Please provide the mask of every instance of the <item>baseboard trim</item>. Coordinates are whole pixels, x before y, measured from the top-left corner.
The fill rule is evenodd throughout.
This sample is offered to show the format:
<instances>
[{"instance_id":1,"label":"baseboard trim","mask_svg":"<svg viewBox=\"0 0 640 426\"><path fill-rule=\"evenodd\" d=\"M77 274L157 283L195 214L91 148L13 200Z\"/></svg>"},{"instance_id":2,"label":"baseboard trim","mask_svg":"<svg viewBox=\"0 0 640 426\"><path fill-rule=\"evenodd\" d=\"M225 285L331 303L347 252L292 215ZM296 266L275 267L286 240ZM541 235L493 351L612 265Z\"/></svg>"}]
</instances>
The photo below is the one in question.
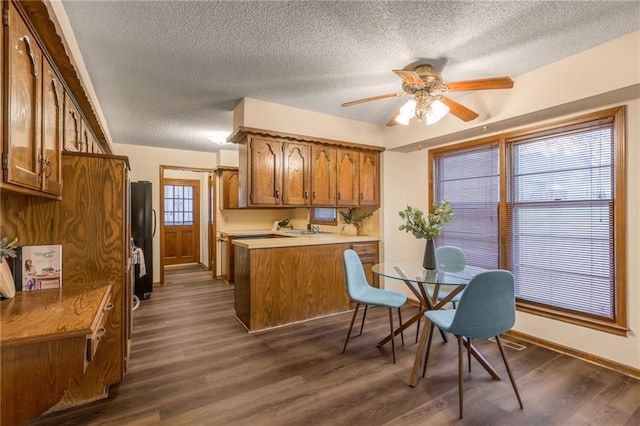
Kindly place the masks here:
<instances>
[{"instance_id":1,"label":"baseboard trim","mask_svg":"<svg viewBox=\"0 0 640 426\"><path fill-rule=\"evenodd\" d=\"M509 330L505 335L548 349L606 368L636 379L640 379L640 369L636 368L614 361L591 354L533 336L514 330Z\"/></svg>"}]
</instances>

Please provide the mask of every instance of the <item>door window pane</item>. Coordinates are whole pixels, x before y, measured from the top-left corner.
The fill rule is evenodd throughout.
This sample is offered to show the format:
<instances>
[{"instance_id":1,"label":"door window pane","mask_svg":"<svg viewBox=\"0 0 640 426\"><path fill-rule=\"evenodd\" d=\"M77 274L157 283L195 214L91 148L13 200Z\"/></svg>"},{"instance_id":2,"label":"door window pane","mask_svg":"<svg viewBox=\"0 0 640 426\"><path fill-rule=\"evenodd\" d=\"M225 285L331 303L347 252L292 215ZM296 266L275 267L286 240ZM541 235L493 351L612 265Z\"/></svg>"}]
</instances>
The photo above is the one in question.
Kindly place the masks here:
<instances>
[{"instance_id":1,"label":"door window pane","mask_svg":"<svg viewBox=\"0 0 640 426\"><path fill-rule=\"evenodd\" d=\"M165 225L193 225L193 213L194 209L193 190L192 186L174 185L165 185Z\"/></svg>"}]
</instances>

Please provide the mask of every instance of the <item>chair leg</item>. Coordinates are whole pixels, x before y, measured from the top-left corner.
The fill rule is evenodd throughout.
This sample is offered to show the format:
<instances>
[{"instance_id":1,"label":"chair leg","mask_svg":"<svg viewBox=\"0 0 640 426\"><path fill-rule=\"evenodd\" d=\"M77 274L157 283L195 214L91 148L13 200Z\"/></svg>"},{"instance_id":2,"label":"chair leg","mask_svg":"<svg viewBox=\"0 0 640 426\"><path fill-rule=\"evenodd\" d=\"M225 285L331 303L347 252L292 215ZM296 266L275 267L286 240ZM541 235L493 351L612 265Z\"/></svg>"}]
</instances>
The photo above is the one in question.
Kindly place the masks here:
<instances>
[{"instance_id":1,"label":"chair leg","mask_svg":"<svg viewBox=\"0 0 640 426\"><path fill-rule=\"evenodd\" d=\"M369 306L365 304L364 307L364 312L363 317L361 323L361 327L359 335L362 335L364 325L367 313L368 307Z\"/></svg>"},{"instance_id":2,"label":"chair leg","mask_svg":"<svg viewBox=\"0 0 640 426\"><path fill-rule=\"evenodd\" d=\"M439 329L440 334L444 342L447 343L448 341L448 339L446 333L441 329Z\"/></svg>"},{"instance_id":3,"label":"chair leg","mask_svg":"<svg viewBox=\"0 0 640 426\"><path fill-rule=\"evenodd\" d=\"M399 306L398 310L399 322L399 328L402 328L402 322L401 309ZM404 339L403 330L401 330L401 336L402 346L404 346Z\"/></svg>"},{"instance_id":4,"label":"chair leg","mask_svg":"<svg viewBox=\"0 0 640 426\"><path fill-rule=\"evenodd\" d=\"M424 378L426 374L427 365L429 357L432 338L434 330L434 324L430 322L429 330L429 334L426 351L424 362L423 369L422 377Z\"/></svg>"},{"instance_id":5,"label":"chair leg","mask_svg":"<svg viewBox=\"0 0 640 426\"><path fill-rule=\"evenodd\" d=\"M390 306L389 311L389 316L390 330L392 348L393 360L394 365L396 363L395 350L394 327L393 329L393 326L392 309Z\"/></svg>"},{"instance_id":6,"label":"chair leg","mask_svg":"<svg viewBox=\"0 0 640 426\"><path fill-rule=\"evenodd\" d=\"M353 326L354 322L356 318L357 314L360 305L361 304L357 303L350 324L348 332L342 353L346 351L347 346Z\"/></svg>"},{"instance_id":7,"label":"chair leg","mask_svg":"<svg viewBox=\"0 0 640 426\"><path fill-rule=\"evenodd\" d=\"M458 378L459 410L459 416L461 420L463 417L463 381L462 377L463 363L463 345L461 336L456 336L458 343Z\"/></svg>"},{"instance_id":8,"label":"chair leg","mask_svg":"<svg viewBox=\"0 0 640 426\"><path fill-rule=\"evenodd\" d=\"M468 358L468 369L470 373L471 371L471 338L467 338L469 344L467 352Z\"/></svg>"},{"instance_id":9,"label":"chair leg","mask_svg":"<svg viewBox=\"0 0 640 426\"><path fill-rule=\"evenodd\" d=\"M501 354L507 371L513 388L515 393L521 409L523 409L523 404L518 390L510 368L506 358L502 343L500 337L501 336L495 336Z\"/></svg>"}]
</instances>

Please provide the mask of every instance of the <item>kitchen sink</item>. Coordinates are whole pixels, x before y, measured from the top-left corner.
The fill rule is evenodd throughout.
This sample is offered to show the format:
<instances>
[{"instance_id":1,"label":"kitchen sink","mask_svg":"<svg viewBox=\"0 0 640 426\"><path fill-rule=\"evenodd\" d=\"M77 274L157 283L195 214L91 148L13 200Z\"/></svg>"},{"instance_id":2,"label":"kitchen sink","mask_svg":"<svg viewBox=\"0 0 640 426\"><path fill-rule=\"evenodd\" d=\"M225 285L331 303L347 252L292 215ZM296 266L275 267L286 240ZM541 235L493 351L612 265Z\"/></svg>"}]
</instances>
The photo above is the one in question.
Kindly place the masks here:
<instances>
[{"instance_id":1,"label":"kitchen sink","mask_svg":"<svg viewBox=\"0 0 640 426\"><path fill-rule=\"evenodd\" d=\"M299 235L303 235L307 236L329 234L328 232L322 232L324 231L316 232L315 232L307 230L290 230L284 232L287 234Z\"/></svg>"}]
</instances>

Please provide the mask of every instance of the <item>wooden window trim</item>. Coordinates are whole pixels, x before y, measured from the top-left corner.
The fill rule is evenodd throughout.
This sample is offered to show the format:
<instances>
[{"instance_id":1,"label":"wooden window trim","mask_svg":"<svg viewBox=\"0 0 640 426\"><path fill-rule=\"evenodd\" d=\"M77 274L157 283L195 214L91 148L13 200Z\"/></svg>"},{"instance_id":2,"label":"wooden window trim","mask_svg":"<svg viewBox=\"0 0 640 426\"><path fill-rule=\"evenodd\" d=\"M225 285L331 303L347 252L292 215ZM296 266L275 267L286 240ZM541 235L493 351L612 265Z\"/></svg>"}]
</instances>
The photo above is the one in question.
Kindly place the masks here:
<instances>
[{"instance_id":1,"label":"wooden window trim","mask_svg":"<svg viewBox=\"0 0 640 426\"><path fill-rule=\"evenodd\" d=\"M434 203L434 160L437 155L449 151L462 149L498 141L500 148L500 262L502 268L506 268L509 233L507 227L507 196L508 140L520 138L536 133L552 132L556 128L577 125L584 122L600 120L612 117L615 137L614 164L614 239L615 291L614 320L610 321L571 311L519 300L516 301L516 308L520 311L621 336L625 336L629 330L627 323L627 275L626 252L626 225L627 221L626 206L626 106L622 105L550 123L539 124L526 128L507 132L478 139L430 149L428 155L429 206Z\"/></svg>"}]
</instances>

